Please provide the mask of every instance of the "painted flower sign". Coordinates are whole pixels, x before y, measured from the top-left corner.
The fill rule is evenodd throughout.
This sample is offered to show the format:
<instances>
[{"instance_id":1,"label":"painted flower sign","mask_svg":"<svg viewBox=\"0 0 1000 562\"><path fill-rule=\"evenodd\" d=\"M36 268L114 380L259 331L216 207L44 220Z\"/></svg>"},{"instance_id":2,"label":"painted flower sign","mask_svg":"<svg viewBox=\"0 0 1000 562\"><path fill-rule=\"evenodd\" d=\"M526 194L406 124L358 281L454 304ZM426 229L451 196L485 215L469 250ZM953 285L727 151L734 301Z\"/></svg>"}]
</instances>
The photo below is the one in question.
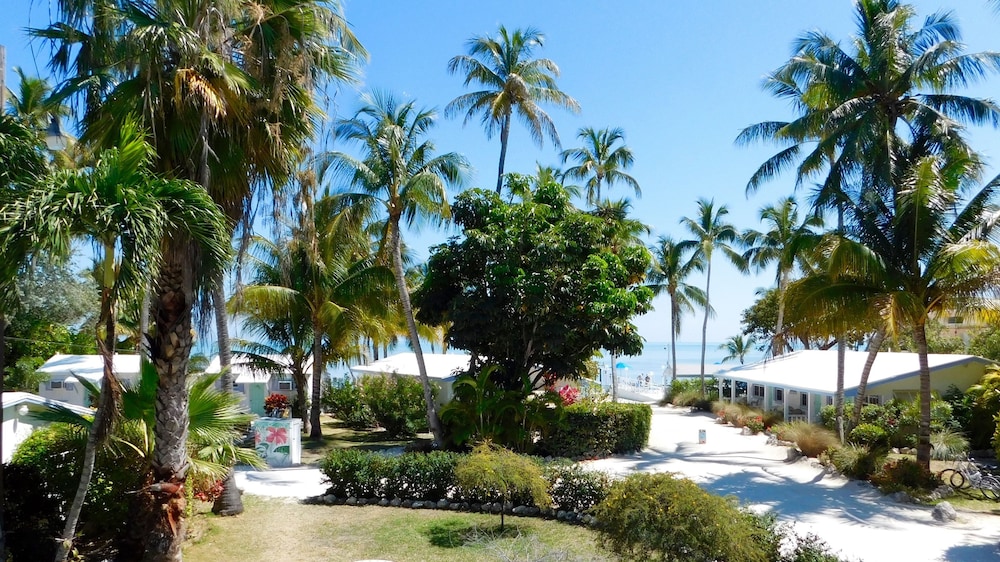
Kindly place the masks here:
<instances>
[{"instance_id":1,"label":"painted flower sign","mask_svg":"<svg viewBox=\"0 0 1000 562\"><path fill-rule=\"evenodd\" d=\"M299 458L293 458L292 449L294 444L297 452L297 440L293 445L293 441L299 435L301 420L270 419L265 418L253 421L253 426L255 442L255 452L272 467L289 466L298 462Z\"/></svg>"}]
</instances>

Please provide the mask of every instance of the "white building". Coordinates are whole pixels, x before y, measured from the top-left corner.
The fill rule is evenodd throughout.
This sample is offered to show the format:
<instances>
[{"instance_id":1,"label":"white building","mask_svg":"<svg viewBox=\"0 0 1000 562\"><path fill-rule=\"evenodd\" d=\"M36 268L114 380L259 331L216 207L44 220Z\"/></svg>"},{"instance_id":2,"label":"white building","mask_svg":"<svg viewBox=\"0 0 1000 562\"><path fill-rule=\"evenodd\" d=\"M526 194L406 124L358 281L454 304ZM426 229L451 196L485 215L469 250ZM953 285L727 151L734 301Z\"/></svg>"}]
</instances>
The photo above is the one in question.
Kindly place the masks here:
<instances>
[{"instance_id":1,"label":"white building","mask_svg":"<svg viewBox=\"0 0 1000 562\"><path fill-rule=\"evenodd\" d=\"M91 409L44 398L30 393L20 392L4 392L2 396L3 408L2 462L9 463L17 446L35 430L48 424L33 418L31 413L39 411L48 406L62 406L82 415L93 415Z\"/></svg>"},{"instance_id":2,"label":"white building","mask_svg":"<svg viewBox=\"0 0 1000 562\"><path fill-rule=\"evenodd\" d=\"M232 361L231 371L234 377L234 384L233 391L241 396L241 409L261 416L265 416L264 400L270 394L275 393L285 395L291 404L296 399L297 391L297 386L291 375L290 361L287 355L266 355L267 358L279 365L284 365L281 373L275 373L253 366L248 359L235 354ZM218 374L221 370L221 365L219 357L215 355L206 369L206 374ZM311 372L312 364L311 359L306 362L305 369L307 374L306 383L306 395L310 396L312 376Z\"/></svg>"},{"instance_id":3,"label":"white building","mask_svg":"<svg viewBox=\"0 0 1000 562\"><path fill-rule=\"evenodd\" d=\"M423 357L428 378L437 389L437 404L441 406L449 402L452 398L452 383L456 380L457 375L468 370L471 358L469 354L438 354L424 353ZM395 354L367 365L361 365L350 367L352 373L359 376L367 374L398 375L419 378L419 373L415 353L411 352Z\"/></svg>"},{"instance_id":4,"label":"white building","mask_svg":"<svg viewBox=\"0 0 1000 562\"><path fill-rule=\"evenodd\" d=\"M99 355L71 355L55 354L37 370L48 375L48 380L39 384L39 396L79 406L90 406L90 398L86 389L79 383L79 379L85 379L99 387L103 376L103 358ZM123 384L137 384L140 368L140 355L115 354L113 360L114 371Z\"/></svg>"},{"instance_id":5,"label":"white building","mask_svg":"<svg viewBox=\"0 0 1000 562\"><path fill-rule=\"evenodd\" d=\"M780 410L787 421L806 420L818 422L821 407L833 403L837 387L837 350L799 350L798 351L752 364L739 366L716 374L722 400L744 402L767 411ZM865 398L867 403L883 403L893 399L910 400L920 395L918 353L879 352L870 373ZM992 362L978 356L950 354L928 354L932 391L942 395L952 384L963 391L978 382ZM867 351L847 351L845 358L844 390L847 401L857 396L864 364L868 356ZM724 394L722 389L732 389Z\"/></svg>"}]
</instances>

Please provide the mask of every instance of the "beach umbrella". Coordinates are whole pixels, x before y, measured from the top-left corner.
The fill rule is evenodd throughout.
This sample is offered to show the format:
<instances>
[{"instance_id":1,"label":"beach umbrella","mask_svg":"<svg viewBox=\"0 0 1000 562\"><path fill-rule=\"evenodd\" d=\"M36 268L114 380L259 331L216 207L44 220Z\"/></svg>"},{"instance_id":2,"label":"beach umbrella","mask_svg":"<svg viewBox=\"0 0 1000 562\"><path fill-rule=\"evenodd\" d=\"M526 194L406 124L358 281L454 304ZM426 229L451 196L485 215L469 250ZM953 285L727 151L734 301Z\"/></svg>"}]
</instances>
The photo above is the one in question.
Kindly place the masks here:
<instances>
[{"instance_id":1,"label":"beach umbrella","mask_svg":"<svg viewBox=\"0 0 1000 562\"><path fill-rule=\"evenodd\" d=\"M626 363L624 362L619 362L614 366L618 369L627 369L631 367Z\"/></svg>"}]
</instances>

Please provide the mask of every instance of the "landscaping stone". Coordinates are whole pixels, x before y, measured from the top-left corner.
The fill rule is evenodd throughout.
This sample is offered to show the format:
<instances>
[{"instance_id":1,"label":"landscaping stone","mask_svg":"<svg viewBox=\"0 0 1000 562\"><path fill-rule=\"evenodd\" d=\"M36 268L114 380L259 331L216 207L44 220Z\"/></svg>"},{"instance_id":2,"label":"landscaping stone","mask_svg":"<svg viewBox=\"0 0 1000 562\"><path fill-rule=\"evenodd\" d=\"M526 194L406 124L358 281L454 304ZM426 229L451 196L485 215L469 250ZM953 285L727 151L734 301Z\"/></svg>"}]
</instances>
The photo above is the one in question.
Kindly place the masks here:
<instances>
[{"instance_id":1,"label":"landscaping stone","mask_svg":"<svg viewBox=\"0 0 1000 562\"><path fill-rule=\"evenodd\" d=\"M364 498L359 498L356 503L357 503L358 506L364 506L368 504L368 499Z\"/></svg>"},{"instance_id":2,"label":"landscaping stone","mask_svg":"<svg viewBox=\"0 0 1000 562\"><path fill-rule=\"evenodd\" d=\"M452 502L454 503L450 503L449 508L452 511L460 511L462 508L462 504L457 502Z\"/></svg>"},{"instance_id":3,"label":"landscaping stone","mask_svg":"<svg viewBox=\"0 0 1000 562\"><path fill-rule=\"evenodd\" d=\"M957 518L957 513L953 506L948 501L943 501L936 505L932 513L933 518L938 521L947 522L955 521Z\"/></svg>"},{"instance_id":4,"label":"landscaping stone","mask_svg":"<svg viewBox=\"0 0 1000 562\"><path fill-rule=\"evenodd\" d=\"M413 501L411 505L412 509L419 509L424 507L425 502L421 501Z\"/></svg>"},{"instance_id":5,"label":"landscaping stone","mask_svg":"<svg viewBox=\"0 0 1000 562\"><path fill-rule=\"evenodd\" d=\"M942 485L933 490L929 495L930 500L937 500L949 497L955 494L955 490L951 486L947 485Z\"/></svg>"},{"instance_id":6,"label":"landscaping stone","mask_svg":"<svg viewBox=\"0 0 1000 562\"><path fill-rule=\"evenodd\" d=\"M538 515L541 511L538 507L533 506L528 508L527 513L530 516L534 516Z\"/></svg>"},{"instance_id":7,"label":"landscaping stone","mask_svg":"<svg viewBox=\"0 0 1000 562\"><path fill-rule=\"evenodd\" d=\"M513 508L512 513L516 515L525 515L528 509L524 506L520 505Z\"/></svg>"},{"instance_id":8,"label":"landscaping stone","mask_svg":"<svg viewBox=\"0 0 1000 562\"><path fill-rule=\"evenodd\" d=\"M558 510L556 513L556 518L559 520L565 520L567 511L562 510Z\"/></svg>"},{"instance_id":9,"label":"landscaping stone","mask_svg":"<svg viewBox=\"0 0 1000 562\"><path fill-rule=\"evenodd\" d=\"M914 497L907 493L903 491L899 491L888 495L888 498L898 503L907 503L909 504L918 503Z\"/></svg>"},{"instance_id":10,"label":"landscaping stone","mask_svg":"<svg viewBox=\"0 0 1000 562\"><path fill-rule=\"evenodd\" d=\"M397 507L401 506L403 502L400 498L394 498L389 502L390 506Z\"/></svg>"},{"instance_id":11,"label":"landscaping stone","mask_svg":"<svg viewBox=\"0 0 1000 562\"><path fill-rule=\"evenodd\" d=\"M322 496L322 502L328 505L331 505L336 503L337 502L337 498L335 495L331 494L327 494L327 495Z\"/></svg>"},{"instance_id":12,"label":"landscaping stone","mask_svg":"<svg viewBox=\"0 0 1000 562\"><path fill-rule=\"evenodd\" d=\"M409 508L412 507L413 501L409 499L408 499L401 501L401 506L405 508Z\"/></svg>"},{"instance_id":13,"label":"landscaping stone","mask_svg":"<svg viewBox=\"0 0 1000 562\"><path fill-rule=\"evenodd\" d=\"M347 498L346 503L348 505L354 506L358 504L358 499L354 497L351 497Z\"/></svg>"},{"instance_id":14,"label":"landscaping stone","mask_svg":"<svg viewBox=\"0 0 1000 562\"><path fill-rule=\"evenodd\" d=\"M445 509L449 508L449 504L450 502L446 499L442 499L437 502L437 508L440 509Z\"/></svg>"},{"instance_id":15,"label":"landscaping stone","mask_svg":"<svg viewBox=\"0 0 1000 562\"><path fill-rule=\"evenodd\" d=\"M383 507L388 506L390 505L390 501L386 498L382 498L378 501L378 505Z\"/></svg>"}]
</instances>

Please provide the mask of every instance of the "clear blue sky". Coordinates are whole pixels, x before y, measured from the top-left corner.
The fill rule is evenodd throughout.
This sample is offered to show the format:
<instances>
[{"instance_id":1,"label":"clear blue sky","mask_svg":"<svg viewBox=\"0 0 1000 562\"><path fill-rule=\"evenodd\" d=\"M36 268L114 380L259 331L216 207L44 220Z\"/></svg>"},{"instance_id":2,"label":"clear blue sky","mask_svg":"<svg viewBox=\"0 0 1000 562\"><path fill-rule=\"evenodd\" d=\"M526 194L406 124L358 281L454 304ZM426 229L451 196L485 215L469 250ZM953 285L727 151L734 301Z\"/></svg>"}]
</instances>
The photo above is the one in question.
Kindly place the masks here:
<instances>
[{"instance_id":1,"label":"clear blue sky","mask_svg":"<svg viewBox=\"0 0 1000 562\"><path fill-rule=\"evenodd\" d=\"M447 74L447 61L465 50L466 41L473 35L494 33L500 23L510 28L532 26L546 34L546 44L536 55L552 59L561 67L560 88L580 102L582 110L577 116L553 107L550 112L566 148L576 146L575 132L582 127L623 126L637 161L630 173L639 181L644 195L638 201L620 185L610 191L610 196L631 196L636 217L652 227L652 240L661 234L685 237L679 218L695 213L695 198L704 196L729 205L731 221L740 229L757 227L757 209L793 192L792 178L777 180L747 200L743 192L749 175L775 150L771 147L739 148L732 142L742 127L759 121L790 118L790 108L766 95L760 87L763 76L789 58L791 41L804 30L819 29L844 41L854 29L854 10L850 0L782 0L683 2L652 0L627 2L487 0L477 2L344 0L346 16L371 55L361 87L344 89L336 97L336 116L348 116L357 106L357 91L368 88L387 89L439 110L464 90L461 77ZM718 316L709 322L708 341L720 341L740 332L740 312L754 302L756 289L773 284L773 272L744 278L718 256L713 273L712 300ZM494 187L499 139L487 140L477 121L463 127L461 121L442 119L432 134L439 150L463 152L476 169L468 187ZM942 9L955 11L970 51L1000 50L1000 17L985 0L915 0L920 17ZM29 0L0 0L0 6L11 8L0 25L0 43L7 45L7 84L13 87L11 67L20 66L45 76L48 48L36 43L31 51L23 29L29 25ZM558 154L548 141L538 150L523 127L515 123L511 133L507 171L531 172L537 163L558 165ZM668 306L658 298L655 311L635 321L648 341L667 341ZM997 131L983 130L973 133L973 143L994 165L1000 152ZM409 237L409 244L425 259L428 245L442 241L446 234L425 232ZM701 318L693 316L684 319L681 341L700 341ZM34 0L30 26L48 24L50 0ZM996 77L970 93L996 98L1000 77ZM987 176L998 173L995 164Z\"/></svg>"}]
</instances>

